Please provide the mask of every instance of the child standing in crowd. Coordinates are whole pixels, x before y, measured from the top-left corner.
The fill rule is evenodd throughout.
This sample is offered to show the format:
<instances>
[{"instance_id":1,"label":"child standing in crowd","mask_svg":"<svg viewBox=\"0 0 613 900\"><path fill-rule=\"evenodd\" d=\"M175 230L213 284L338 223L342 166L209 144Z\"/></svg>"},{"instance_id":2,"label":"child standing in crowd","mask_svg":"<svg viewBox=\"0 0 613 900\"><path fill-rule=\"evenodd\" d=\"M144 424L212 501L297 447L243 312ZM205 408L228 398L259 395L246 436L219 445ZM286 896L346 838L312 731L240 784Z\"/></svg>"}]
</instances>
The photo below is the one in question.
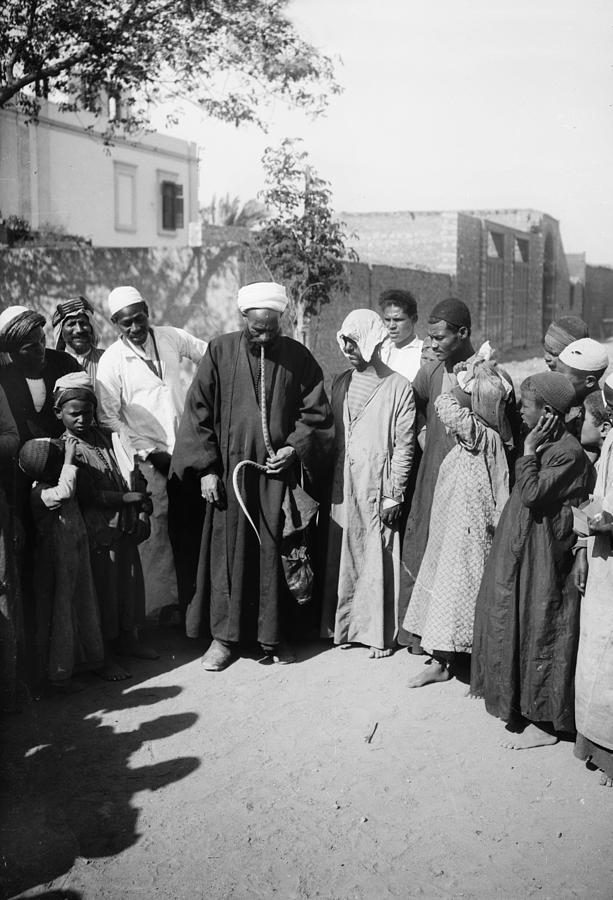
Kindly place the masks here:
<instances>
[{"instance_id":1,"label":"child standing in crowd","mask_svg":"<svg viewBox=\"0 0 613 900\"><path fill-rule=\"evenodd\" d=\"M588 450L601 450L593 499L602 504L602 511L589 520L590 532L586 546L577 551L574 574L577 588L583 595L580 617L580 635L575 682L575 711L577 730L575 754L579 759L590 760L601 772L601 784L613 788L613 519L613 409L606 407L601 392L595 392L586 399L582 442Z\"/></svg>"},{"instance_id":2,"label":"child standing in crowd","mask_svg":"<svg viewBox=\"0 0 613 900\"><path fill-rule=\"evenodd\" d=\"M93 576L99 603L105 647L105 664L100 673L106 680L122 680L130 676L114 659L114 652L146 659L156 659L158 655L139 641L138 628L144 618L145 601L143 577L137 543L147 538L149 531L148 513L152 507L144 490L131 491L122 474L113 447L111 433L95 424L94 417L97 402L93 387L86 373L74 373L58 380L53 391L56 414L65 427L64 439L74 438L76 442L75 460L79 469L78 494L89 537Z\"/></svg>"},{"instance_id":3,"label":"child standing in crowd","mask_svg":"<svg viewBox=\"0 0 613 900\"><path fill-rule=\"evenodd\" d=\"M525 440L524 455L516 461L516 483L498 525L476 604L472 662L471 691L476 696L484 698L488 712L504 720L510 733L502 745L514 750L555 743L558 738L547 730L574 731L573 677L578 635L578 608L574 587L569 590L566 582L572 566L573 522L570 504L579 505L587 495L588 461L580 444L565 428L564 417L577 399L569 380L555 371L531 376L521 386L521 416L527 428L531 429Z\"/></svg>"},{"instance_id":4,"label":"child standing in crowd","mask_svg":"<svg viewBox=\"0 0 613 900\"><path fill-rule=\"evenodd\" d=\"M42 677L47 676L53 688L59 692L74 693L85 686L72 678L74 669L98 669L103 665L104 652L97 601L92 577L86 528L76 498L77 469L74 463L76 440L70 436L63 445L48 438L34 439L25 443L19 454L20 468L34 481L31 492L31 504L38 535L35 556L36 577L35 582L38 659Z\"/></svg>"},{"instance_id":5,"label":"child standing in crowd","mask_svg":"<svg viewBox=\"0 0 613 900\"><path fill-rule=\"evenodd\" d=\"M472 370L474 375L466 393L459 387L436 398L434 404L438 417L457 443L442 462L435 488L427 546L404 623L406 630L421 637L421 645L430 656L422 672L409 681L409 688L450 679L450 668L457 653L471 653L476 598L497 523L509 495L509 476L504 444L511 441L511 428L505 413L506 400L513 390L512 385L501 376L495 364L477 359Z\"/></svg>"}]
</instances>

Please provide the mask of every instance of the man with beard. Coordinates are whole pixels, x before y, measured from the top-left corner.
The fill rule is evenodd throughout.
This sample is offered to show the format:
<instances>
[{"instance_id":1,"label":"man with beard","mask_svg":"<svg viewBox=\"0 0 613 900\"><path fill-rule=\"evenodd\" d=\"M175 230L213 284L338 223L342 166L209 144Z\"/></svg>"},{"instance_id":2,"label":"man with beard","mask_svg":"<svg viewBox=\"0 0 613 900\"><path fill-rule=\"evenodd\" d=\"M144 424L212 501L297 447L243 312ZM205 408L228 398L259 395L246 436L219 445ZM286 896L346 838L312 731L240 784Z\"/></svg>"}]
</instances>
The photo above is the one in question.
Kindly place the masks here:
<instances>
[{"instance_id":1,"label":"man with beard","mask_svg":"<svg viewBox=\"0 0 613 900\"><path fill-rule=\"evenodd\" d=\"M332 413L325 393L321 369L305 346L281 334L280 318L288 303L285 288L275 283L261 282L242 287L237 301L245 322L245 329L212 339L189 391L173 455L172 470L182 481L196 476L207 505L196 592L187 612L187 634L194 637L209 631L208 604L210 596L210 633L213 640L202 661L206 671L223 671L238 655L240 642L256 639L270 658L277 663L293 662L293 654L284 640L285 615L288 611L288 598L281 567L282 506L287 489L302 466L309 485L318 478L330 459L334 433ZM265 472L248 465L241 475L239 489L257 531L257 536L241 508L231 481L235 469L245 459L265 467ZM274 453L268 451L263 425L268 428Z\"/></svg>"},{"instance_id":2,"label":"man with beard","mask_svg":"<svg viewBox=\"0 0 613 900\"><path fill-rule=\"evenodd\" d=\"M79 296L57 304L52 320L55 344L57 350L66 352L73 356L95 384L98 364L104 350L98 347L99 336L93 308L85 297Z\"/></svg>"}]
</instances>

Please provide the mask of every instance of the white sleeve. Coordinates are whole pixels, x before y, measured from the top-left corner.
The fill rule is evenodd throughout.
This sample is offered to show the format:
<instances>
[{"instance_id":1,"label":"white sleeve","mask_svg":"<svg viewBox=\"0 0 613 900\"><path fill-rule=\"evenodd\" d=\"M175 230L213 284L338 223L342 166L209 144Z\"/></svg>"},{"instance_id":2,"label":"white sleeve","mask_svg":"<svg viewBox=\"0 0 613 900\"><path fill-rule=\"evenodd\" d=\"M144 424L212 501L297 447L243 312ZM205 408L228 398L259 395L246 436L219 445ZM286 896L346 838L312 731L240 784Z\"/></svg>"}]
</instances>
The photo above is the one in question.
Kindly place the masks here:
<instances>
[{"instance_id":1,"label":"white sleeve","mask_svg":"<svg viewBox=\"0 0 613 900\"><path fill-rule=\"evenodd\" d=\"M175 328L174 330L179 339L179 355L183 358L190 359L193 363L198 364L201 360L205 353L207 348L207 342L195 337L183 329Z\"/></svg>"}]
</instances>

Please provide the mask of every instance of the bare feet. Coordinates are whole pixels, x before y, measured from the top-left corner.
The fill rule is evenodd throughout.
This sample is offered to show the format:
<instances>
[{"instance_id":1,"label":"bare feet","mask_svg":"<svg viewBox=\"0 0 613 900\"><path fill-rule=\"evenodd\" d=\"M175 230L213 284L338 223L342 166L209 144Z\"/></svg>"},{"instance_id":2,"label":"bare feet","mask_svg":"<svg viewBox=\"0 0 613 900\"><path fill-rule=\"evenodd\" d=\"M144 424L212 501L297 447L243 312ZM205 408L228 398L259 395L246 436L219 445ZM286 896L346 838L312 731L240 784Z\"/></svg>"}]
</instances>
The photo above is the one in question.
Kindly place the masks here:
<instances>
[{"instance_id":1,"label":"bare feet","mask_svg":"<svg viewBox=\"0 0 613 900\"><path fill-rule=\"evenodd\" d=\"M369 649L369 659L379 659L389 657L394 654L394 649L392 648L383 649L377 648L371 646Z\"/></svg>"},{"instance_id":2,"label":"bare feet","mask_svg":"<svg viewBox=\"0 0 613 900\"><path fill-rule=\"evenodd\" d=\"M338 649L342 650L346 650L351 649L353 645L350 643L345 643L338 645Z\"/></svg>"},{"instance_id":3,"label":"bare feet","mask_svg":"<svg viewBox=\"0 0 613 900\"><path fill-rule=\"evenodd\" d=\"M445 682L451 678L448 666L433 659L426 662L421 673L408 680L408 688L414 688L424 686L428 684L439 682Z\"/></svg>"},{"instance_id":4,"label":"bare feet","mask_svg":"<svg viewBox=\"0 0 613 900\"><path fill-rule=\"evenodd\" d=\"M103 666L99 669L95 670L95 674L104 680L114 682L122 681L131 678L131 673L127 672L112 656L105 659Z\"/></svg>"},{"instance_id":5,"label":"bare feet","mask_svg":"<svg viewBox=\"0 0 613 900\"><path fill-rule=\"evenodd\" d=\"M271 645L270 647L262 647L266 655L275 663L283 665L291 664L295 662L295 655L290 645L283 641L275 645Z\"/></svg>"},{"instance_id":6,"label":"bare feet","mask_svg":"<svg viewBox=\"0 0 613 900\"><path fill-rule=\"evenodd\" d=\"M600 776L599 784L606 787L613 788L613 777L608 776L605 772L601 771Z\"/></svg>"},{"instance_id":7,"label":"bare feet","mask_svg":"<svg viewBox=\"0 0 613 900\"><path fill-rule=\"evenodd\" d=\"M556 744L559 740L555 735L551 735L533 723L529 723L521 732L516 732L510 731L507 725L507 736L500 742L502 747L508 749L528 749L541 746L547 746Z\"/></svg>"}]
</instances>

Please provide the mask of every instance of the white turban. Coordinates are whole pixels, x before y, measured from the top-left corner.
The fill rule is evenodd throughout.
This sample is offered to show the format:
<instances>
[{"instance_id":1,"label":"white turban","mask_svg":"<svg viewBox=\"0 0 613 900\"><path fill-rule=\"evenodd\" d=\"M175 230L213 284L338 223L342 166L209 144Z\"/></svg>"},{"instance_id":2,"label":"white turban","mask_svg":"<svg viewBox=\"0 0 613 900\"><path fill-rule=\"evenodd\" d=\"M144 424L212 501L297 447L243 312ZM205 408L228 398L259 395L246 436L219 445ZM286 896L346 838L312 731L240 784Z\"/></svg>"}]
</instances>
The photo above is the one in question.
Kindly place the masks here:
<instances>
[{"instance_id":1,"label":"white turban","mask_svg":"<svg viewBox=\"0 0 613 900\"><path fill-rule=\"evenodd\" d=\"M137 303L146 303L138 290L132 286L118 286L109 293L108 300L108 305L111 318L122 309Z\"/></svg>"},{"instance_id":2,"label":"white turban","mask_svg":"<svg viewBox=\"0 0 613 900\"><path fill-rule=\"evenodd\" d=\"M588 338L583 338L573 342L563 349L559 355L559 360L566 365L576 370L588 373L597 372L604 370L608 367L609 363L608 355L605 349L595 340Z\"/></svg>"},{"instance_id":3,"label":"white turban","mask_svg":"<svg viewBox=\"0 0 613 900\"><path fill-rule=\"evenodd\" d=\"M285 287L274 282L257 282L245 286L239 289L237 298L239 310L243 313L250 309L267 309L275 311L282 314L288 305L288 299Z\"/></svg>"},{"instance_id":4,"label":"white turban","mask_svg":"<svg viewBox=\"0 0 613 900\"><path fill-rule=\"evenodd\" d=\"M375 348L387 338L387 331L378 313L368 309L358 309L353 311L346 317L337 333L337 339L340 349L344 353L343 337L355 341L365 362L369 363L372 358Z\"/></svg>"}]
</instances>

